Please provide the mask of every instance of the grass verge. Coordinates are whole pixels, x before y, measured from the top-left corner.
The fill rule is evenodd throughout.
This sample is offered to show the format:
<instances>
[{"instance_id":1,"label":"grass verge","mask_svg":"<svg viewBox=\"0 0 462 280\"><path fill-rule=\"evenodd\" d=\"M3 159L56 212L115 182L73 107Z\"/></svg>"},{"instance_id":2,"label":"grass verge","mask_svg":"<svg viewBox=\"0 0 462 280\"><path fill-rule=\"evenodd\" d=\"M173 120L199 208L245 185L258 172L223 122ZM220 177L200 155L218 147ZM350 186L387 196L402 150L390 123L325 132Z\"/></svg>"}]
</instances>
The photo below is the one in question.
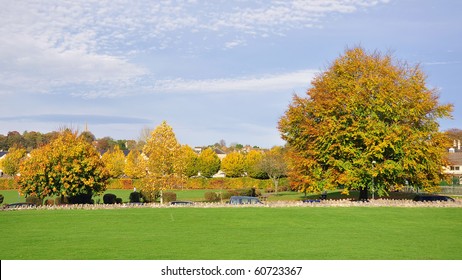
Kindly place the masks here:
<instances>
[{"instance_id":1,"label":"grass verge","mask_svg":"<svg viewBox=\"0 0 462 280\"><path fill-rule=\"evenodd\" d=\"M446 259L462 259L462 208L302 208L184 208L88 210L40 210L0 211L2 245L0 259L64 259L69 260L104 259L165 260L174 259L197 260L227 260L238 259L247 260L282 259L317 260L372 259L377 260L400 259Z\"/></svg>"}]
</instances>

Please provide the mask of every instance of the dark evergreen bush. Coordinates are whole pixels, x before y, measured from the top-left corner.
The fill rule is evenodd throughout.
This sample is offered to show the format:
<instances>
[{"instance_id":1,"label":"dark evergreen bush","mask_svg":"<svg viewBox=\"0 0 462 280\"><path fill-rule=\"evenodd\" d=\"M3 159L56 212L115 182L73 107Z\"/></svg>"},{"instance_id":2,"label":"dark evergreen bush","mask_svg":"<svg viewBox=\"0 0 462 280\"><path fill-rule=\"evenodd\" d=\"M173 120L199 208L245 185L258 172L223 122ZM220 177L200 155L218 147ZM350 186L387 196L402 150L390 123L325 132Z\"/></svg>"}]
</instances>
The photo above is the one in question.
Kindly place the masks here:
<instances>
[{"instance_id":1,"label":"dark evergreen bush","mask_svg":"<svg viewBox=\"0 0 462 280\"><path fill-rule=\"evenodd\" d=\"M118 197L114 194L108 193L103 196L103 200L104 204L115 204L116 202L116 198Z\"/></svg>"},{"instance_id":2,"label":"dark evergreen bush","mask_svg":"<svg viewBox=\"0 0 462 280\"><path fill-rule=\"evenodd\" d=\"M73 196L66 197L70 205L71 204L94 204L94 202L92 198L92 193L88 194L84 193Z\"/></svg>"},{"instance_id":3,"label":"dark evergreen bush","mask_svg":"<svg viewBox=\"0 0 462 280\"><path fill-rule=\"evenodd\" d=\"M131 193L130 192L129 201L132 203L137 203L141 202L141 193L135 191Z\"/></svg>"},{"instance_id":4,"label":"dark evergreen bush","mask_svg":"<svg viewBox=\"0 0 462 280\"><path fill-rule=\"evenodd\" d=\"M2 204L4 200L4 197L1 193L0 195L0 204Z\"/></svg>"},{"instance_id":5,"label":"dark evergreen bush","mask_svg":"<svg viewBox=\"0 0 462 280\"><path fill-rule=\"evenodd\" d=\"M122 204L123 201L122 198L117 197L116 200L116 204Z\"/></svg>"}]
</instances>

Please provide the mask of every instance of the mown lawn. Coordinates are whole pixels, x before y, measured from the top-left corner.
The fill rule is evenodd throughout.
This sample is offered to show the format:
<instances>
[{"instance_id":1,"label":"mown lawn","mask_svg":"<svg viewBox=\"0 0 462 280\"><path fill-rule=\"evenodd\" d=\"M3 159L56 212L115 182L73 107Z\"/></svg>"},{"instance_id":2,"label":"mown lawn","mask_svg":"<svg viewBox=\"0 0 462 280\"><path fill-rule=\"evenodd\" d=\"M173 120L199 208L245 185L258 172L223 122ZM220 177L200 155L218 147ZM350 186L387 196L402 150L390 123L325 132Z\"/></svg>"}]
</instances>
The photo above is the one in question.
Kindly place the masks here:
<instances>
[{"instance_id":1,"label":"mown lawn","mask_svg":"<svg viewBox=\"0 0 462 280\"><path fill-rule=\"evenodd\" d=\"M2 244L0 259L68 259L72 260L103 259L167 260L172 259L201 260L216 259L220 260L285 259L315 260L346 259L435 259L462 259L462 208L375 208L371 207L329 208L264 208L153 208L98 210L38 210L0 211L0 233Z\"/></svg>"}]
</instances>

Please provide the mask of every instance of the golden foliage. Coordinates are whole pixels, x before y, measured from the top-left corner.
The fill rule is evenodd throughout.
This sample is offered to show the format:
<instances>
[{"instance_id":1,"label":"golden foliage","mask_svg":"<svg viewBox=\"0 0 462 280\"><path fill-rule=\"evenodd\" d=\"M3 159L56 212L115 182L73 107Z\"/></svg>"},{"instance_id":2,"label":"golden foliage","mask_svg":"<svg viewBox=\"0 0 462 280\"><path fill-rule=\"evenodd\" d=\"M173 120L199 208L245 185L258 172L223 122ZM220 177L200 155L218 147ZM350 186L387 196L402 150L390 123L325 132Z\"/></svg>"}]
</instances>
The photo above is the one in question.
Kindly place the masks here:
<instances>
[{"instance_id":1,"label":"golden foliage","mask_svg":"<svg viewBox=\"0 0 462 280\"><path fill-rule=\"evenodd\" d=\"M22 193L29 195L35 195L40 198L53 195L74 196L81 194L101 193L105 190L108 177L108 173L104 166L99 154L94 147L82 138L77 137L76 133L66 130L59 134L56 138L48 144L32 151L29 158L22 162L20 168L20 174L18 181Z\"/></svg>"},{"instance_id":2,"label":"golden foliage","mask_svg":"<svg viewBox=\"0 0 462 280\"><path fill-rule=\"evenodd\" d=\"M147 173L145 180L146 188L150 190L161 190L172 189L179 185L183 182L184 176L185 162L182 157L181 150L181 146L178 142L172 128L165 121L152 131L151 135L143 149L143 153L148 157L147 164Z\"/></svg>"},{"instance_id":3,"label":"golden foliage","mask_svg":"<svg viewBox=\"0 0 462 280\"><path fill-rule=\"evenodd\" d=\"M364 188L372 185L380 191L385 191L398 184L409 184L421 188L428 188L439 183L441 176L441 168L444 164L444 135L440 132L437 120L450 116L451 105L439 105L436 90L427 88L424 74L418 66L412 67L404 63L394 63L391 56L374 53L369 54L361 48L354 48L346 51L344 55L334 61L327 70L315 77L306 97L294 96L293 101L279 123L283 139L287 141L289 149L288 155L289 177L293 186L303 191L320 191L341 186L350 189Z\"/></svg>"}]
</instances>

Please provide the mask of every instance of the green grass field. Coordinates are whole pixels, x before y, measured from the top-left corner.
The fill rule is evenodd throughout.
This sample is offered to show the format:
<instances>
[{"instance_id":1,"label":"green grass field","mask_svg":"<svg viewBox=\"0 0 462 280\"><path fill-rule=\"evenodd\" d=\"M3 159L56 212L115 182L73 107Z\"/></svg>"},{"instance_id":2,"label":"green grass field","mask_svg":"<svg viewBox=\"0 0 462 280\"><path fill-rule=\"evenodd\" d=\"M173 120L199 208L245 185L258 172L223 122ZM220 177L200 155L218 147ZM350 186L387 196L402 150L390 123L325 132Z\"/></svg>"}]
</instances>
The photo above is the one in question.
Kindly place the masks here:
<instances>
[{"instance_id":1,"label":"green grass field","mask_svg":"<svg viewBox=\"0 0 462 280\"><path fill-rule=\"evenodd\" d=\"M168 260L172 259L203 260L215 259L222 260L237 259L242 260L289 259L312 260L376 259L380 260L397 259L462 259L462 208L389 208L359 207L343 208L339 207L319 208L264 208L152 208L97 210L40 210L0 211L0 233L2 244L0 259L62 259L69 260L103 259Z\"/></svg>"}]
</instances>

